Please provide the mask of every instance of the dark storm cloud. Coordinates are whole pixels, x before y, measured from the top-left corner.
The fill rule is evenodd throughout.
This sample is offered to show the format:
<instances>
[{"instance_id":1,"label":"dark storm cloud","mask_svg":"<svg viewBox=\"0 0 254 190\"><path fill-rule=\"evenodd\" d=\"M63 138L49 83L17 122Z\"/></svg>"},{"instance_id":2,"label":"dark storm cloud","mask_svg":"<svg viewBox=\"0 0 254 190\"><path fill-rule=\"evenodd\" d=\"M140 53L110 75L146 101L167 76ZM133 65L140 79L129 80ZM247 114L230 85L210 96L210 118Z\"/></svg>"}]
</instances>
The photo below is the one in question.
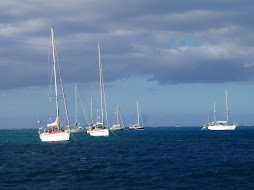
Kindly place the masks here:
<instances>
[{"instance_id":1,"label":"dark storm cloud","mask_svg":"<svg viewBox=\"0 0 254 190\"><path fill-rule=\"evenodd\" d=\"M48 79L48 52L50 32L50 26L54 25L59 58L62 65L63 78L65 82L88 82L97 80L98 71L97 42L101 42L102 59L105 80L116 80L134 75L146 75L153 76L150 80L157 80L160 84L191 83L216 83L251 80L253 72L254 48L253 27L252 20L254 12L254 1L233 1L223 0L205 1L201 0L159 1L146 0L134 1L118 1L114 0L104 1L85 1L81 0L71 1L67 0L57 1L52 0L38 1L26 1L12 0L0 2L0 40L1 44L0 51L0 88L13 88L21 86L25 86L46 84ZM216 73L216 78L211 74Z\"/></svg>"},{"instance_id":2,"label":"dark storm cloud","mask_svg":"<svg viewBox=\"0 0 254 190\"><path fill-rule=\"evenodd\" d=\"M231 62L208 62L204 64L200 64L198 67L190 69L191 68L186 68L178 69L180 68L175 68L168 70L156 72L154 72L154 76L150 79L153 80L157 80L161 82L163 84L168 84L191 83L214 83L215 81L218 83L235 82L239 82L249 80L254 78L250 75L254 75L254 70L252 69L246 68L239 64L233 61Z\"/></svg>"}]
</instances>

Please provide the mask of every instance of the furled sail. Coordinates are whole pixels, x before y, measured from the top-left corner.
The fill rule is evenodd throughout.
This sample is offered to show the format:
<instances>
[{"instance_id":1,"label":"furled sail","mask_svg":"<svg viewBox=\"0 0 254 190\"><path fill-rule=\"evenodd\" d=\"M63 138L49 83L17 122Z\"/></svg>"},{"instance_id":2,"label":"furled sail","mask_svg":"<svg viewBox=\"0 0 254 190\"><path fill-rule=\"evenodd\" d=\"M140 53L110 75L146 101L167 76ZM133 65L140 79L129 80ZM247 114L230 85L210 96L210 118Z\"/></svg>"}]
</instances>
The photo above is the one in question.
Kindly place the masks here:
<instances>
[{"instance_id":1,"label":"furled sail","mask_svg":"<svg viewBox=\"0 0 254 190\"><path fill-rule=\"evenodd\" d=\"M48 124L47 123L47 127L52 127L59 126L60 125L59 116L58 116L55 121L55 122Z\"/></svg>"}]
</instances>

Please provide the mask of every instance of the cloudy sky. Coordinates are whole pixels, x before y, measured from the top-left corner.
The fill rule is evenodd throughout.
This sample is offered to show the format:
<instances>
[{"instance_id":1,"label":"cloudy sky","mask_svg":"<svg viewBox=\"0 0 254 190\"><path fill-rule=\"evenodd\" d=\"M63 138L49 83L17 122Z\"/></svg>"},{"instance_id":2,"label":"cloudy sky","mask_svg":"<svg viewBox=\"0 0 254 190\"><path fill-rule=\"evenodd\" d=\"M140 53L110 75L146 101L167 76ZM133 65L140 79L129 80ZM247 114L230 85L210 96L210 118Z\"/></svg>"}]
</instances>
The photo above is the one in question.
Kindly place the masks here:
<instances>
[{"instance_id":1,"label":"cloudy sky","mask_svg":"<svg viewBox=\"0 0 254 190\"><path fill-rule=\"evenodd\" d=\"M145 125L151 126L186 125L204 125L207 121L207 114L213 110L213 101L216 101L217 118L221 120L225 119L225 98L224 91L227 87L231 121L246 125L254 124L254 26L253 22L254 14L254 2L250 0L215 0L211 1L197 0L162 0L158 1L152 0L127 1L111 0L104 1L84 0L39 0L35 1L27 0L0 1L0 98L0 118L3 126L0 128L37 128L37 120L47 116L49 69L48 59L50 36L50 27L53 25L71 119L74 119L74 85L78 86L85 109L89 112L90 99L93 95L95 102L99 100L99 84L97 43L101 42L101 52L109 114L113 115L114 106L120 105L126 126L136 122L136 100L140 101L140 108L144 118Z\"/></svg>"}]
</instances>

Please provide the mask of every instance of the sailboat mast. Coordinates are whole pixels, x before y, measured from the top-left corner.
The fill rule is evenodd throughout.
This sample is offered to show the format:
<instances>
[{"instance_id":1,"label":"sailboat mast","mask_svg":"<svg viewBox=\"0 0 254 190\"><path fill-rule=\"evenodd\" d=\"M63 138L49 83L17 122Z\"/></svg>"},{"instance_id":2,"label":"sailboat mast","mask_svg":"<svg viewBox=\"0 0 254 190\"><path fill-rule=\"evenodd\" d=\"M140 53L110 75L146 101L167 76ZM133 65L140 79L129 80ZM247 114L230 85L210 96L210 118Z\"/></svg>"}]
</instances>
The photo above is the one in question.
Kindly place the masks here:
<instances>
[{"instance_id":1,"label":"sailboat mast","mask_svg":"<svg viewBox=\"0 0 254 190\"><path fill-rule=\"evenodd\" d=\"M78 117L77 110L78 112L77 107L77 86L75 86L75 111L76 121L75 125L77 126L78 121Z\"/></svg>"},{"instance_id":2,"label":"sailboat mast","mask_svg":"<svg viewBox=\"0 0 254 190\"><path fill-rule=\"evenodd\" d=\"M114 111L114 124L117 125L118 124L117 121L117 111Z\"/></svg>"},{"instance_id":3,"label":"sailboat mast","mask_svg":"<svg viewBox=\"0 0 254 190\"><path fill-rule=\"evenodd\" d=\"M102 86L103 88L102 83L102 69L101 60L100 47L100 43L98 43L98 50L99 62L99 66L100 80L100 87L101 101L101 118L102 116L101 121L103 124L103 114L104 116L103 111L103 93Z\"/></svg>"},{"instance_id":4,"label":"sailboat mast","mask_svg":"<svg viewBox=\"0 0 254 190\"><path fill-rule=\"evenodd\" d=\"M57 113L57 117L59 117L59 109L58 94L57 79L56 69L56 65L55 50L55 43L53 27L51 27L51 33L52 47L53 63L53 69L54 75L55 87L56 103ZM57 127L60 128L60 126Z\"/></svg>"},{"instance_id":5,"label":"sailboat mast","mask_svg":"<svg viewBox=\"0 0 254 190\"><path fill-rule=\"evenodd\" d=\"M139 109L138 100L137 102L137 109L138 121L138 127L140 125L139 118Z\"/></svg>"},{"instance_id":6,"label":"sailboat mast","mask_svg":"<svg viewBox=\"0 0 254 190\"><path fill-rule=\"evenodd\" d=\"M91 126L93 123L93 100L91 96Z\"/></svg>"},{"instance_id":7,"label":"sailboat mast","mask_svg":"<svg viewBox=\"0 0 254 190\"><path fill-rule=\"evenodd\" d=\"M119 107L117 104L117 125L121 124L120 123L120 114L119 111L120 113Z\"/></svg>"},{"instance_id":8,"label":"sailboat mast","mask_svg":"<svg viewBox=\"0 0 254 190\"><path fill-rule=\"evenodd\" d=\"M58 67L58 72L61 86L62 92L65 108L66 116L67 120L67 124L69 127L70 123L68 113L68 111L66 101L63 85L62 77L61 72L60 65L57 54L56 47L56 43L54 37L53 27L51 27L52 40L53 52L54 67L55 79L56 94L57 104L57 110L58 114L57 114L59 118L59 103L57 86L56 77L56 63ZM58 127L60 130L60 125ZM56 61L57 58L57 63Z\"/></svg>"},{"instance_id":9,"label":"sailboat mast","mask_svg":"<svg viewBox=\"0 0 254 190\"><path fill-rule=\"evenodd\" d=\"M121 123L123 127L124 125L121 114L120 110L120 106L119 108L119 123L121 126Z\"/></svg>"},{"instance_id":10,"label":"sailboat mast","mask_svg":"<svg viewBox=\"0 0 254 190\"><path fill-rule=\"evenodd\" d=\"M227 120L227 124L229 121L228 109L227 96L227 89L225 89L226 103L226 108Z\"/></svg>"},{"instance_id":11,"label":"sailboat mast","mask_svg":"<svg viewBox=\"0 0 254 190\"><path fill-rule=\"evenodd\" d=\"M215 104L215 100L214 102L214 124L216 121L216 115Z\"/></svg>"},{"instance_id":12,"label":"sailboat mast","mask_svg":"<svg viewBox=\"0 0 254 190\"><path fill-rule=\"evenodd\" d=\"M99 109L97 108L96 112L97 110L97 122L99 122L100 118L99 113Z\"/></svg>"}]
</instances>

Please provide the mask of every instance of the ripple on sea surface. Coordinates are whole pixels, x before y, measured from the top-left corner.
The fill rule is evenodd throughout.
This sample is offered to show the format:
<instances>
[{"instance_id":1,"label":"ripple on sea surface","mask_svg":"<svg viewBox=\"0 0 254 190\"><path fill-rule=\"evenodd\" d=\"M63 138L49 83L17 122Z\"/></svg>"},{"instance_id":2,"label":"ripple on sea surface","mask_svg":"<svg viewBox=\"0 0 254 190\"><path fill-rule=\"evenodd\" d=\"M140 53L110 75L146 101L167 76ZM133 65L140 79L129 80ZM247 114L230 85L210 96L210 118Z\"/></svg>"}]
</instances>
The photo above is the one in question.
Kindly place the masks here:
<instances>
[{"instance_id":1,"label":"ripple on sea surface","mask_svg":"<svg viewBox=\"0 0 254 190\"><path fill-rule=\"evenodd\" d=\"M252 145L254 144L254 129L223 132L202 131L196 128L153 128L142 131L129 131L117 132L118 136L102 137L97 138L82 134L74 135L78 142L42 143L38 138L37 131L10 131L4 132L0 131L0 149L1 153L0 162L0 173L1 177L0 182L1 189L65 189L69 188L74 189L99 189L103 188L108 189L252 189L254 186L254 150ZM20 141L16 138L20 137Z\"/></svg>"}]
</instances>

